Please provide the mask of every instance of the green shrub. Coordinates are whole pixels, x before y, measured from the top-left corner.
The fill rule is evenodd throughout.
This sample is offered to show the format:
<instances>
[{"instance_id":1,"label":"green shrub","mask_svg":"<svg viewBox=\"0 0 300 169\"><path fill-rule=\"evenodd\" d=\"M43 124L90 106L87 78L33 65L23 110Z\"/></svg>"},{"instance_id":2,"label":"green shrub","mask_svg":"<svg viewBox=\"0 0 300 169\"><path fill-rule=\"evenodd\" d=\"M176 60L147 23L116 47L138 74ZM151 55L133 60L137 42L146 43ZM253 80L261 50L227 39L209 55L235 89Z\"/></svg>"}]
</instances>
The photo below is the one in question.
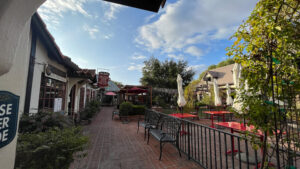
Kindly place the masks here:
<instances>
[{"instance_id":1,"label":"green shrub","mask_svg":"<svg viewBox=\"0 0 300 169\"><path fill-rule=\"evenodd\" d=\"M133 105L132 110L130 113L130 115L144 115L145 113L145 109L146 109L144 105Z\"/></svg>"},{"instance_id":2,"label":"green shrub","mask_svg":"<svg viewBox=\"0 0 300 169\"><path fill-rule=\"evenodd\" d=\"M96 100L94 100L90 101L87 105L89 107L93 107L99 109L101 105L101 102Z\"/></svg>"},{"instance_id":3,"label":"green shrub","mask_svg":"<svg viewBox=\"0 0 300 169\"><path fill-rule=\"evenodd\" d=\"M72 126L72 120L65 116L60 113L48 112L40 112L36 114L30 116L26 114L24 114L20 120L19 125L19 133L36 132L41 132L51 129L49 128L57 127L61 129Z\"/></svg>"},{"instance_id":4,"label":"green shrub","mask_svg":"<svg viewBox=\"0 0 300 169\"><path fill-rule=\"evenodd\" d=\"M96 100L93 100L88 103L87 104L84 110L83 110L79 112L80 116L80 119L85 120L91 119L96 113L100 110L101 104L100 102Z\"/></svg>"},{"instance_id":5,"label":"green shrub","mask_svg":"<svg viewBox=\"0 0 300 169\"><path fill-rule=\"evenodd\" d=\"M67 169L71 163L74 159L73 155L75 152L82 151L89 140L86 136L82 136L80 128L75 127L71 127L62 130L58 128L53 128L46 131L45 132L20 134L18 138L17 151L15 164L15 168L19 169L57 169L55 168L63 169ZM86 156L83 152L82 154L77 154L77 156Z\"/></svg>"},{"instance_id":6,"label":"green shrub","mask_svg":"<svg viewBox=\"0 0 300 169\"><path fill-rule=\"evenodd\" d=\"M206 93L203 97L203 100L202 98L201 103L205 104L206 105L214 105L214 96L210 96L207 94Z\"/></svg>"},{"instance_id":7,"label":"green shrub","mask_svg":"<svg viewBox=\"0 0 300 169\"><path fill-rule=\"evenodd\" d=\"M200 108L198 107L202 107L206 106L206 104L202 102L197 102L196 105L196 107Z\"/></svg>"},{"instance_id":8,"label":"green shrub","mask_svg":"<svg viewBox=\"0 0 300 169\"><path fill-rule=\"evenodd\" d=\"M154 99L155 104L158 106L160 106L164 108L166 107L166 103L163 97L159 96L156 96Z\"/></svg>"},{"instance_id":9,"label":"green shrub","mask_svg":"<svg viewBox=\"0 0 300 169\"><path fill-rule=\"evenodd\" d=\"M75 127L69 117L59 113L41 112L33 116L23 115L20 121L15 164L15 168L20 169L54 169L58 168L63 169L67 169L73 160L75 152L79 157L86 154L81 153L77 153L83 150L88 141L87 137L82 135L81 128Z\"/></svg>"},{"instance_id":10,"label":"green shrub","mask_svg":"<svg viewBox=\"0 0 300 169\"><path fill-rule=\"evenodd\" d=\"M125 116L129 115L132 111L133 108L133 104L129 102L124 102L120 105L120 109L119 112L121 116Z\"/></svg>"}]
</instances>

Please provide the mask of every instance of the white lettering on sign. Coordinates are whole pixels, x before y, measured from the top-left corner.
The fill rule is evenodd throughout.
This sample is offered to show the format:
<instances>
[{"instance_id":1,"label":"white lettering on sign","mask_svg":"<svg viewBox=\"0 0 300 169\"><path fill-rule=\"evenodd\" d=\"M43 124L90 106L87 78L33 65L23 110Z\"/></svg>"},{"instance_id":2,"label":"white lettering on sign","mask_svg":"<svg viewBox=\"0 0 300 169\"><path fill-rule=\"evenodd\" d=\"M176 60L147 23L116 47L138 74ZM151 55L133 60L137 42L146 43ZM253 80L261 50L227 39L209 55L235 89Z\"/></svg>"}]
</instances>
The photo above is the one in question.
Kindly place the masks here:
<instances>
[{"instance_id":1,"label":"white lettering on sign","mask_svg":"<svg viewBox=\"0 0 300 169\"><path fill-rule=\"evenodd\" d=\"M8 129L6 130L5 130L1 133L0 134L0 141L3 142L7 140L8 133Z\"/></svg>"},{"instance_id":2,"label":"white lettering on sign","mask_svg":"<svg viewBox=\"0 0 300 169\"><path fill-rule=\"evenodd\" d=\"M11 115L12 108L12 104L9 104L5 105L7 104L4 104L0 105L0 116L2 116L6 114L9 115Z\"/></svg>"},{"instance_id":3,"label":"white lettering on sign","mask_svg":"<svg viewBox=\"0 0 300 169\"><path fill-rule=\"evenodd\" d=\"M9 117L3 117L5 118L0 118L0 129L7 128L9 127L8 123L9 121Z\"/></svg>"},{"instance_id":4,"label":"white lettering on sign","mask_svg":"<svg viewBox=\"0 0 300 169\"><path fill-rule=\"evenodd\" d=\"M7 115L11 115L12 105L13 104L9 104L7 105L7 109L6 113Z\"/></svg>"},{"instance_id":5,"label":"white lettering on sign","mask_svg":"<svg viewBox=\"0 0 300 169\"><path fill-rule=\"evenodd\" d=\"M11 115L12 111L12 104L3 104L1 105L0 106L0 117L6 115ZM10 120L10 118L8 117L3 117L1 118L0 119L0 129L4 129L9 127L8 123ZM9 130L7 129L0 132L0 142L2 142L7 141L8 137L8 132Z\"/></svg>"}]
</instances>

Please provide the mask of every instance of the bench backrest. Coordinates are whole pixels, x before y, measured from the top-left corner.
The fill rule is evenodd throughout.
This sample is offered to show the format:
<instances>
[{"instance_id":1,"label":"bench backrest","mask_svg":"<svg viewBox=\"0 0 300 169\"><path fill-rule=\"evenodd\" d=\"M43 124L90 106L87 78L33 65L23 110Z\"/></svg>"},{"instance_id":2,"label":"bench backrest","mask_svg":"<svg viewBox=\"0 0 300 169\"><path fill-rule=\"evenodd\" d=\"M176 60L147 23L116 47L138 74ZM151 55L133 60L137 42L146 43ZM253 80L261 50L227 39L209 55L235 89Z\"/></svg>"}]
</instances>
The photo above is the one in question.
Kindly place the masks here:
<instances>
[{"instance_id":1,"label":"bench backrest","mask_svg":"<svg viewBox=\"0 0 300 169\"><path fill-rule=\"evenodd\" d=\"M156 112L151 110L147 110L145 116L145 122L147 122L158 126L160 122L161 118L161 115L160 114Z\"/></svg>"},{"instance_id":2,"label":"bench backrest","mask_svg":"<svg viewBox=\"0 0 300 169\"><path fill-rule=\"evenodd\" d=\"M181 124L182 124L180 120L179 119L167 116L164 116L162 120L162 125L161 123L162 127L161 128L164 132L169 134L176 138L180 135L179 134L181 128Z\"/></svg>"}]
</instances>

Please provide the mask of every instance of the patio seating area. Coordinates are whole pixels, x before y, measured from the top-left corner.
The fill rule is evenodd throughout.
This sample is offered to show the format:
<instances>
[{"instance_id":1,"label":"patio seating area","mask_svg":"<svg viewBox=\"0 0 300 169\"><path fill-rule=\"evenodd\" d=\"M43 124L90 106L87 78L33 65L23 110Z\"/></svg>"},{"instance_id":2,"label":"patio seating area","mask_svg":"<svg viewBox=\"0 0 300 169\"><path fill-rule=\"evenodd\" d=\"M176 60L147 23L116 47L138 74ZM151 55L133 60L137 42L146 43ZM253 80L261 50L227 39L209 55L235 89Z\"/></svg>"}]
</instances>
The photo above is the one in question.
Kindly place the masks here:
<instances>
[{"instance_id":1,"label":"patio seating area","mask_svg":"<svg viewBox=\"0 0 300 169\"><path fill-rule=\"evenodd\" d=\"M186 132L179 134L179 148L183 157L179 156L175 143L163 145L163 157L159 161L160 151L160 142L151 134L148 146L144 134L144 128L137 133L137 123L141 116L133 116L129 117L129 123L124 125L118 117L111 120L111 115L115 108L111 107L104 107L91 124L84 129L85 134L90 136L90 143L87 150L88 154L82 159L78 159L71 165L70 169L92 168L115 169L120 168L124 169L145 168L185 168L189 169L198 168L254 168L259 166L261 149L253 149L250 142L243 134L231 133L229 129L217 129L209 127L211 123L210 119L190 120L180 119L182 123L181 129ZM160 115L164 120L169 119L172 121L175 117L151 110L147 110L148 114L155 113ZM172 125L163 125L163 130L168 131L172 130ZM169 132L171 137L176 137L176 133ZM270 161L275 164L275 158ZM299 166L299 160L295 166ZM233 149L234 155L230 154Z\"/></svg>"},{"instance_id":2,"label":"patio seating area","mask_svg":"<svg viewBox=\"0 0 300 169\"><path fill-rule=\"evenodd\" d=\"M137 135L137 116L129 118L130 122L127 124L123 124L117 117L113 120L111 120L111 116L113 109L112 107L103 107L102 109L93 120L91 124L83 129L86 135L90 136L90 144L86 151L88 152L87 156L82 159L75 160L69 169L142 169L163 169L167 168L186 169L195 169L201 168L198 164L188 159L186 155L184 154L180 157L176 148L171 144L166 144L164 147L162 159L161 161L158 160L160 151L159 146L159 142L152 137L151 136L149 146L144 139L144 132L142 129Z\"/></svg>"}]
</instances>

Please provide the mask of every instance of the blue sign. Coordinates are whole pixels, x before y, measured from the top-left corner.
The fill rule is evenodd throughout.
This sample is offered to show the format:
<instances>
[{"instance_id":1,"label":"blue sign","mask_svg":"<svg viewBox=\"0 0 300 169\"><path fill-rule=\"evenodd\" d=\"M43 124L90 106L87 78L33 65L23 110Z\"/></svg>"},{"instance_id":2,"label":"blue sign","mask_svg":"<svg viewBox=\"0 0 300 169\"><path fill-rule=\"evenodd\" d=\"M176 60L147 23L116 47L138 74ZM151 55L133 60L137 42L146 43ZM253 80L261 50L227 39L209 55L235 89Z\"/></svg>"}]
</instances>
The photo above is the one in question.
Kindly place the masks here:
<instances>
[{"instance_id":1,"label":"blue sign","mask_svg":"<svg viewBox=\"0 0 300 169\"><path fill-rule=\"evenodd\" d=\"M5 91L0 91L0 148L1 148L9 144L15 137L17 129L18 116L19 102L19 96L17 96L9 92Z\"/></svg>"}]
</instances>

